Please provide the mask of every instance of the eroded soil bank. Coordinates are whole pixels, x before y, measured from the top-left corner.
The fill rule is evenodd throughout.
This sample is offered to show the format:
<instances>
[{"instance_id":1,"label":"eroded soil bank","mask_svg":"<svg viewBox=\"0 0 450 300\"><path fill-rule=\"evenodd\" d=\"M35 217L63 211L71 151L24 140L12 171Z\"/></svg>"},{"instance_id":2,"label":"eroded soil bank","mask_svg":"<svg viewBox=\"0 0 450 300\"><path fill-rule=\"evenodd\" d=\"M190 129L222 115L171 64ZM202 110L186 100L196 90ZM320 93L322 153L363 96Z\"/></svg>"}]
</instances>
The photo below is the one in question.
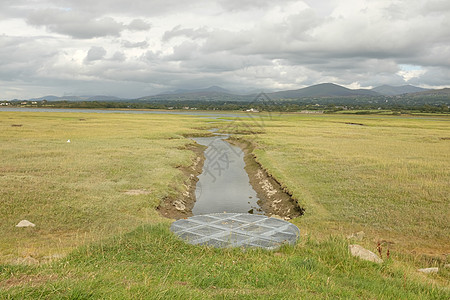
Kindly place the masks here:
<instances>
[{"instance_id":1,"label":"eroded soil bank","mask_svg":"<svg viewBox=\"0 0 450 300\"><path fill-rule=\"evenodd\" d=\"M196 201L195 190L198 177L202 172L205 159L204 151L206 147L198 144L189 144L185 148L194 152L196 156L192 165L187 167L179 167L186 179L184 184L185 189L184 192L180 192L176 197L168 197L162 200L157 209L164 217L176 219L186 218L192 216L192 210Z\"/></svg>"},{"instance_id":2,"label":"eroded soil bank","mask_svg":"<svg viewBox=\"0 0 450 300\"><path fill-rule=\"evenodd\" d=\"M299 207L297 203L281 186L274 178L267 173L261 165L257 163L252 153L253 148L251 143L238 139L230 138L227 141L234 145L239 146L244 152L245 169L248 174L252 187L256 192L259 199L258 204L263 210L265 215L279 217L288 220L299 216L303 214L303 210ZM168 218L177 219L186 218L193 215L192 210L196 201L196 197L195 190L198 177L202 172L203 166L205 159L204 153L205 147L197 144L190 144L186 148L195 152L197 157L191 166L179 168L186 177L185 186L186 190L180 193L175 197L163 199L158 209L163 216Z\"/></svg>"},{"instance_id":3,"label":"eroded soil bank","mask_svg":"<svg viewBox=\"0 0 450 300\"><path fill-rule=\"evenodd\" d=\"M276 216L288 220L299 216L303 214L303 210L293 198L282 188L281 184L272 177L268 173L255 159L254 155L252 154L253 148L252 144L249 142L234 138L230 138L228 141L232 144L239 146L244 152L245 169L249 176L251 184L255 190L259 198L258 203L267 216Z\"/></svg>"}]
</instances>

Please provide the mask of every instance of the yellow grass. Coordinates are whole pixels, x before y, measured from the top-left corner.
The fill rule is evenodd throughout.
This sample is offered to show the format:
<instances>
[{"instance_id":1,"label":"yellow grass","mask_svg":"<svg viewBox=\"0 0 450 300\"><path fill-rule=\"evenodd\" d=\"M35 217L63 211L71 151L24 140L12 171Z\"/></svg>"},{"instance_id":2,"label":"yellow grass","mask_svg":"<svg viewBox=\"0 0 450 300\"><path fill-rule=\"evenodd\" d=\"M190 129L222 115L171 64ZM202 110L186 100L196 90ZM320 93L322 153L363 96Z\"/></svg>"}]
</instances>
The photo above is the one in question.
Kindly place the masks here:
<instances>
[{"instance_id":1,"label":"yellow grass","mask_svg":"<svg viewBox=\"0 0 450 300\"><path fill-rule=\"evenodd\" d=\"M350 234L362 230L368 235L368 243L385 240L396 244L391 247L412 252L445 255L450 253L450 184L450 118L399 118L383 116L322 116L288 115L277 117L264 119L264 134L242 137L254 140L258 146L255 152L259 161L287 188L306 210L305 215L294 222L311 234L326 235L332 233ZM246 121L245 129L257 123ZM356 123L364 125L347 124Z\"/></svg>"},{"instance_id":2,"label":"yellow grass","mask_svg":"<svg viewBox=\"0 0 450 300\"><path fill-rule=\"evenodd\" d=\"M1 184L0 199L0 261L8 261L17 257L39 257L64 253L80 244L124 231L128 231L143 223L151 223L163 221L155 209L161 200L182 190L185 179L177 167L191 164L194 154L182 148L191 141L181 135L199 132L191 128L204 121L186 116L113 114L35 113L0 112L0 180ZM35 224L36 228L15 228L16 223L25 218ZM129 190L143 191L133 195Z\"/></svg>"}]
</instances>

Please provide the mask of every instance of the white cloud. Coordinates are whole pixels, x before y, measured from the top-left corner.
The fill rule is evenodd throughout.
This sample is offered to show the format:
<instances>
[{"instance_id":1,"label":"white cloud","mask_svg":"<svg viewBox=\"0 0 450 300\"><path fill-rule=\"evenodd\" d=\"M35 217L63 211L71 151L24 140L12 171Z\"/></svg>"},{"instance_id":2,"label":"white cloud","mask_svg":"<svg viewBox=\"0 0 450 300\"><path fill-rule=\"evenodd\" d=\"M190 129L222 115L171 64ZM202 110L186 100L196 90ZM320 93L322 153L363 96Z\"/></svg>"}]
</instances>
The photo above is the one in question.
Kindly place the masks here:
<instances>
[{"instance_id":1,"label":"white cloud","mask_svg":"<svg viewBox=\"0 0 450 300\"><path fill-rule=\"evenodd\" d=\"M398 75L402 77L405 81L405 82L409 82L411 79L420 77L426 73L426 70L423 69L419 66L407 65L400 65L401 70L396 73Z\"/></svg>"}]
</instances>

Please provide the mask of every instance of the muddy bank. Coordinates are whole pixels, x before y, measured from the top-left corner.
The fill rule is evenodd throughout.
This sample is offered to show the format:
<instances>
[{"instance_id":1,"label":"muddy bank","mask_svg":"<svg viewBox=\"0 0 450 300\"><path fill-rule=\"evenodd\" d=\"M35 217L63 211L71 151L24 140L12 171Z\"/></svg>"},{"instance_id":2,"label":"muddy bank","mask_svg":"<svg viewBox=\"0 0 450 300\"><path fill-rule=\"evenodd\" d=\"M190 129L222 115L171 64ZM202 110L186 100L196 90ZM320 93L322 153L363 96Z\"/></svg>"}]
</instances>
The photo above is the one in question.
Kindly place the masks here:
<instances>
[{"instance_id":1,"label":"muddy bank","mask_svg":"<svg viewBox=\"0 0 450 300\"><path fill-rule=\"evenodd\" d=\"M231 138L227 140L232 144L239 146L244 152L245 169L249 176L250 182L260 199L258 203L265 213L265 215L272 216L278 216L287 220L297 217L303 214L303 209L301 209L296 201L282 188L281 184L272 177L268 173L255 159L252 153L253 149L252 143L235 138Z\"/></svg>"},{"instance_id":2,"label":"muddy bank","mask_svg":"<svg viewBox=\"0 0 450 300\"><path fill-rule=\"evenodd\" d=\"M192 216L192 210L196 201L195 189L198 177L202 172L205 159L204 153L205 147L198 144L188 144L185 149L192 151L197 155L192 165L187 167L180 167L179 170L181 170L186 179L184 183L185 187L185 191L180 193L175 197L168 197L162 200L160 204L157 208L161 215L168 218L177 219L186 218Z\"/></svg>"}]
</instances>

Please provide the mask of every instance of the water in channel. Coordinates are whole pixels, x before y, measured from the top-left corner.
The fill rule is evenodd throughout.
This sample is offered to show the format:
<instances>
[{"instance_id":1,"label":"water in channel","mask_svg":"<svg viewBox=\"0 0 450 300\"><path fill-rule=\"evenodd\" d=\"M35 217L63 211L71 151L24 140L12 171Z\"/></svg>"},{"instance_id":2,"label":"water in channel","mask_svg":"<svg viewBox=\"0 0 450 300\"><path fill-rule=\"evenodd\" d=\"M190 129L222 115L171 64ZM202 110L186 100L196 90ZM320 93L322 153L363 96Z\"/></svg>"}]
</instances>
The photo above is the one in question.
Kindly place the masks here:
<instances>
[{"instance_id":1,"label":"water in channel","mask_svg":"<svg viewBox=\"0 0 450 300\"><path fill-rule=\"evenodd\" d=\"M197 143L208 147L205 151L205 160L202 174L198 175L199 180L196 187L196 202L192 211L194 215L198 215L212 213L248 213L263 214L263 213L257 202L259 200L256 193L250 184L248 175L245 170L244 153L239 147L232 145L224 140L228 135L216 135L212 137L205 137L193 138Z\"/></svg>"}]
</instances>

